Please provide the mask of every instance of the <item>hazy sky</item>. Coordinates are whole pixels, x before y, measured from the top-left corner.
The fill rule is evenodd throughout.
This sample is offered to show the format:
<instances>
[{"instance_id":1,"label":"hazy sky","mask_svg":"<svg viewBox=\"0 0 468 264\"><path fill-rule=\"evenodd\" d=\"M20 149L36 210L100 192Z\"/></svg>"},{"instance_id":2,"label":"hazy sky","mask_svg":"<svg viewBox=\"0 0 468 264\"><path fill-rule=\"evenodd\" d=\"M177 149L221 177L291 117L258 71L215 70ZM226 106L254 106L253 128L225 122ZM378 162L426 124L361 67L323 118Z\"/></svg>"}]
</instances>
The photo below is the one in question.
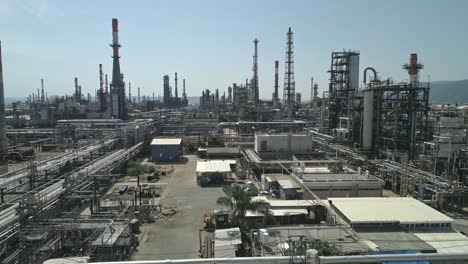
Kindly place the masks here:
<instances>
[{"instance_id":1,"label":"hazy sky","mask_svg":"<svg viewBox=\"0 0 468 264\"><path fill-rule=\"evenodd\" d=\"M134 95L140 86L143 94L162 94L163 75L169 74L172 86L174 72L179 72L179 87L185 77L188 96L199 95L203 89L219 89L223 91L234 82L241 83L252 76L253 38L259 38L259 85L261 98L271 98L274 79L274 60L280 60L280 94L282 95L287 28L292 26L294 37L296 91L302 92L304 100L310 99L310 77L314 76L321 90L327 89L331 52L351 49L360 51L361 72L367 66L375 67L381 77L390 77L398 81L408 79L400 65L407 62L410 53L417 52L425 67L421 74L423 80L451 80L468 79L468 1L397 0L387 1L372 0L368 1L258 0L129 1L11 0L0 0L0 39L2 43L5 90L6 97L26 96L40 87L40 78L45 78L46 89L49 95L73 93L75 75L79 78L83 91L93 93L99 86L98 64L102 62L105 73L111 74L111 19L115 17L120 20L121 66L127 83L131 81Z\"/></svg>"}]
</instances>

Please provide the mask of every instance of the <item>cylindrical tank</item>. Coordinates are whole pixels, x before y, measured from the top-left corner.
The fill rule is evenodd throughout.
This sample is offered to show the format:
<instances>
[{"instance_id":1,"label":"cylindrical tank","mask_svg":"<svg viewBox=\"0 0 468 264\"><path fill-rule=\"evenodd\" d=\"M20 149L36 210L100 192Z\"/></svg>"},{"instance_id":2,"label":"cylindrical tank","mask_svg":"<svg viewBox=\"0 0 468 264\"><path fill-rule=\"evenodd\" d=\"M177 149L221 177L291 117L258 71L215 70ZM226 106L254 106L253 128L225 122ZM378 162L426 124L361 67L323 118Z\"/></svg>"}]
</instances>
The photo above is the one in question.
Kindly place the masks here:
<instances>
[{"instance_id":1,"label":"cylindrical tank","mask_svg":"<svg viewBox=\"0 0 468 264\"><path fill-rule=\"evenodd\" d=\"M132 219L130 222L130 229L133 234L136 234L140 232L140 221L137 219Z\"/></svg>"},{"instance_id":2,"label":"cylindrical tank","mask_svg":"<svg viewBox=\"0 0 468 264\"><path fill-rule=\"evenodd\" d=\"M349 81L350 89L354 90L358 90L359 86L359 55L358 53L354 53L350 55L349 60Z\"/></svg>"},{"instance_id":3,"label":"cylindrical tank","mask_svg":"<svg viewBox=\"0 0 468 264\"><path fill-rule=\"evenodd\" d=\"M372 150L373 144L373 127L374 105L374 91L371 89L367 89L369 90L364 90L364 108L363 115L362 138L362 148L365 150Z\"/></svg>"}]
</instances>

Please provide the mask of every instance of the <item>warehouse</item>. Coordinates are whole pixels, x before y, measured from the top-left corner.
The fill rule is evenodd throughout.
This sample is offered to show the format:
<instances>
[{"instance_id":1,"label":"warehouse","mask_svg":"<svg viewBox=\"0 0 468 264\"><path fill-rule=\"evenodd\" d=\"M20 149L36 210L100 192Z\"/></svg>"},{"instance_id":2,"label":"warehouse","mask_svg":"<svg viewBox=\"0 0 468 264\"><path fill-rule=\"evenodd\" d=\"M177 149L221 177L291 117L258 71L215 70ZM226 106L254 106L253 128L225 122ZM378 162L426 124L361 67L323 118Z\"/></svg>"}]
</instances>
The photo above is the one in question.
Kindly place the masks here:
<instances>
[{"instance_id":1,"label":"warehouse","mask_svg":"<svg viewBox=\"0 0 468 264\"><path fill-rule=\"evenodd\" d=\"M408 197L402 197L382 198L378 197L376 198L327 198L331 206L352 228L365 227L373 227L377 228L388 227L401 227L406 229L423 228L450 228L451 224L454 220L423 203L415 199Z\"/></svg>"},{"instance_id":2,"label":"warehouse","mask_svg":"<svg viewBox=\"0 0 468 264\"><path fill-rule=\"evenodd\" d=\"M182 154L182 139L176 138L156 138L151 141L152 161L155 162L177 162L181 160Z\"/></svg>"}]
</instances>

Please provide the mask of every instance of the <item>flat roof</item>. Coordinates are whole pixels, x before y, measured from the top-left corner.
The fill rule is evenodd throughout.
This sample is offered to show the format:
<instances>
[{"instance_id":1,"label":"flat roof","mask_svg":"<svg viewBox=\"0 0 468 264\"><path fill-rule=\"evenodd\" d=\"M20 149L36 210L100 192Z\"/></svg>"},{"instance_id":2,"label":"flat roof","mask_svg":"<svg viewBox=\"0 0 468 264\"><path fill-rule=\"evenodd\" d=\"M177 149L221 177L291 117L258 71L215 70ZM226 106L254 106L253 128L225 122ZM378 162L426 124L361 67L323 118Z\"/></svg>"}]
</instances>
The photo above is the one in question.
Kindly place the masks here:
<instances>
[{"instance_id":1,"label":"flat roof","mask_svg":"<svg viewBox=\"0 0 468 264\"><path fill-rule=\"evenodd\" d=\"M182 139L178 138L154 138L151 143L151 145L180 145L182 141Z\"/></svg>"},{"instance_id":2,"label":"flat roof","mask_svg":"<svg viewBox=\"0 0 468 264\"><path fill-rule=\"evenodd\" d=\"M325 173L319 172L321 173L316 173L308 174L306 173L302 174L302 180L305 182L327 182L348 181L373 181L377 179L374 177L370 177L368 178L364 175L363 175L356 173Z\"/></svg>"},{"instance_id":3,"label":"flat roof","mask_svg":"<svg viewBox=\"0 0 468 264\"><path fill-rule=\"evenodd\" d=\"M389 223L398 222L402 224L435 223L453 223L453 219L441 213L427 205L415 199L408 197L393 197L389 198L379 197L367 197L365 198L328 198L328 201L332 201L332 205L348 219L350 224L379 223Z\"/></svg>"},{"instance_id":4,"label":"flat roof","mask_svg":"<svg viewBox=\"0 0 468 264\"><path fill-rule=\"evenodd\" d=\"M197 162L196 172L201 172L199 173L208 172L229 172L231 171L230 164L231 166L231 161L213 160L209 161L201 161Z\"/></svg>"},{"instance_id":5,"label":"flat roof","mask_svg":"<svg viewBox=\"0 0 468 264\"><path fill-rule=\"evenodd\" d=\"M371 249L364 243L360 243L358 238L354 236L351 228L344 226L309 225L305 226L285 226L265 228L266 232L269 233L267 246L273 249L276 253L275 255L281 254L280 250L275 246L284 243L289 243L289 239L296 241L303 237L307 239L317 239L328 242L341 248L345 252L356 253L367 252ZM268 255L272 255L269 251L264 253ZM260 243L264 243L261 240Z\"/></svg>"},{"instance_id":6,"label":"flat roof","mask_svg":"<svg viewBox=\"0 0 468 264\"><path fill-rule=\"evenodd\" d=\"M443 232L428 232L414 233L414 235L423 241L430 245L436 249L438 253L464 253L468 252L468 237L454 230L448 231Z\"/></svg>"},{"instance_id":7,"label":"flat roof","mask_svg":"<svg viewBox=\"0 0 468 264\"><path fill-rule=\"evenodd\" d=\"M237 245L242 243L241 238L241 233L239 227L233 227L235 228L221 229L216 229L215 232L215 237L214 239L215 243L215 247L218 247L230 245Z\"/></svg>"},{"instance_id":8,"label":"flat roof","mask_svg":"<svg viewBox=\"0 0 468 264\"><path fill-rule=\"evenodd\" d=\"M207 147L205 149L208 154L239 154L240 152L239 148L235 147Z\"/></svg>"},{"instance_id":9,"label":"flat roof","mask_svg":"<svg viewBox=\"0 0 468 264\"><path fill-rule=\"evenodd\" d=\"M280 179L282 180L277 180L278 184L282 187L280 188L287 189L295 189L300 188L299 186L290 180L286 179Z\"/></svg>"},{"instance_id":10,"label":"flat roof","mask_svg":"<svg viewBox=\"0 0 468 264\"><path fill-rule=\"evenodd\" d=\"M272 182L280 180L286 180L291 179L288 175L280 174L262 174L262 177L268 182Z\"/></svg>"},{"instance_id":11,"label":"flat roof","mask_svg":"<svg viewBox=\"0 0 468 264\"><path fill-rule=\"evenodd\" d=\"M303 171L306 175L308 173L312 174L321 173L321 174L326 173L331 173L330 169L327 167L305 167Z\"/></svg>"},{"instance_id":12,"label":"flat roof","mask_svg":"<svg viewBox=\"0 0 468 264\"><path fill-rule=\"evenodd\" d=\"M263 196L255 196L250 199L253 201L255 201L267 203L270 205L271 209L281 209L294 207L299 208L304 208L313 206L317 204L317 203L311 200L276 200L268 199L267 197Z\"/></svg>"},{"instance_id":13,"label":"flat roof","mask_svg":"<svg viewBox=\"0 0 468 264\"><path fill-rule=\"evenodd\" d=\"M362 242L369 246L372 250L376 251L389 250L417 250L425 252L436 252L435 248L434 248L424 241L417 237L413 234L408 232L395 230L396 231L377 230L379 231L363 231L355 230L357 235Z\"/></svg>"},{"instance_id":14,"label":"flat roof","mask_svg":"<svg viewBox=\"0 0 468 264\"><path fill-rule=\"evenodd\" d=\"M308 213L309 212L305 209L270 209L271 214L274 216L280 216L299 215L307 215ZM248 217L263 217L264 215L263 213L255 211L249 211L251 210L247 211L245 216Z\"/></svg>"}]
</instances>

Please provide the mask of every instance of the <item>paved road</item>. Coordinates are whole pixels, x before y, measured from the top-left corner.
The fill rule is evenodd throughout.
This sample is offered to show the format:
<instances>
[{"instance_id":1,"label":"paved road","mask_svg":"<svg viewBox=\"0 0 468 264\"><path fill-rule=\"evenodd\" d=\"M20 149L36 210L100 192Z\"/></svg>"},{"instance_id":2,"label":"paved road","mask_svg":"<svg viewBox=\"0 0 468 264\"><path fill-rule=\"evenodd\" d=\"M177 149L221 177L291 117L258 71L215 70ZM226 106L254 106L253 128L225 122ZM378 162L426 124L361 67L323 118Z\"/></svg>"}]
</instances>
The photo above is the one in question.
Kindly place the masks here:
<instances>
[{"instance_id":1,"label":"paved road","mask_svg":"<svg viewBox=\"0 0 468 264\"><path fill-rule=\"evenodd\" d=\"M217 207L216 202L216 198L223 195L221 188L201 188L196 185L195 176L196 162L199 160L197 156L186 156L189 161L185 164L175 165L175 170L170 179L163 195L163 206L176 206L178 209L178 213L167 220L159 219L154 224L146 224L142 226L142 232L140 235L140 246L132 259L137 260L178 259L185 258L198 258L199 242L199 234L198 230L202 227L202 220L204 212L208 212Z\"/></svg>"}]
</instances>

